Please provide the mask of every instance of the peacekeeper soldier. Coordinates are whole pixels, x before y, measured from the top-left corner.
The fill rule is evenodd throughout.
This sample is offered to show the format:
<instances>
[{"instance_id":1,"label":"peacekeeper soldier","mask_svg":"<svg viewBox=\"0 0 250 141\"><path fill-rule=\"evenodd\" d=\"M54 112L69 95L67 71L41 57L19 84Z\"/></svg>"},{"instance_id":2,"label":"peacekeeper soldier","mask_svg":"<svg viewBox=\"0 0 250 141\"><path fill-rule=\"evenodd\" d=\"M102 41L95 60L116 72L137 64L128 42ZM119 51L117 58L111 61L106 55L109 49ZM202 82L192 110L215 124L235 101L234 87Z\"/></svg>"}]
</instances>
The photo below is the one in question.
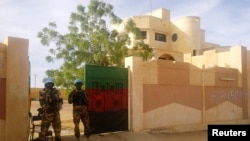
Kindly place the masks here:
<instances>
[{"instance_id":1,"label":"peacekeeper soldier","mask_svg":"<svg viewBox=\"0 0 250 141\"><path fill-rule=\"evenodd\" d=\"M41 128L41 133L40 137L39 137L41 141L45 141L46 139L46 133L48 130L52 122L52 126L55 134L55 141L61 141L61 126L60 111L62 107L63 102L60 91L54 87L54 82L51 78L47 78L44 82L45 82L45 88L40 91L39 94L39 99L40 105L43 111L42 117Z\"/></svg>"},{"instance_id":2,"label":"peacekeeper soldier","mask_svg":"<svg viewBox=\"0 0 250 141\"><path fill-rule=\"evenodd\" d=\"M75 126L74 130L77 141L80 141L80 131L79 126L80 120L81 120L84 126L84 136L88 138L89 138L90 134L90 128L89 117L87 109L87 105L89 104L89 101L87 96L85 92L82 88L83 83L82 82L80 79L77 79L74 81L75 89L71 91L68 97L68 102L69 104L73 104L73 121Z\"/></svg>"}]
</instances>

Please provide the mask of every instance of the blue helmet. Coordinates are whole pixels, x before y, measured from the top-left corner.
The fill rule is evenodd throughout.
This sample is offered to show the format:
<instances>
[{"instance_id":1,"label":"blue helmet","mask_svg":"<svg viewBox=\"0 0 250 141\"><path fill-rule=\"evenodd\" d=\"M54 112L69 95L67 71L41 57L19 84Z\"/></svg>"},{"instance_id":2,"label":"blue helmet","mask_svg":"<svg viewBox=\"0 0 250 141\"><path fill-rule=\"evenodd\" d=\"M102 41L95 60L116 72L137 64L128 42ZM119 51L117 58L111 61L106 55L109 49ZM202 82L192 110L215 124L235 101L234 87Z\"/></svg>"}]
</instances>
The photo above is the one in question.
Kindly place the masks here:
<instances>
[{"instance_id":1,"label":"blue helmet","mask_svg":"<svg viewBox=\"0 0 250 141\"><path fill-rule=\"evenodd\" d=\"M44 81L45 84L49 83L53 83L54 85L54 82L52 78L45 78Z\"/></svg>"},{"instance_id":2,"label":"blue helmet","mask_svg":"<svg viewBox=\"0 0 250 141\"><path fill-rule=\"evenodd\" d=\"M78 83L83 83L81 79L77 79L74 81L74 85Z\"/></svg>"}]
</instances>

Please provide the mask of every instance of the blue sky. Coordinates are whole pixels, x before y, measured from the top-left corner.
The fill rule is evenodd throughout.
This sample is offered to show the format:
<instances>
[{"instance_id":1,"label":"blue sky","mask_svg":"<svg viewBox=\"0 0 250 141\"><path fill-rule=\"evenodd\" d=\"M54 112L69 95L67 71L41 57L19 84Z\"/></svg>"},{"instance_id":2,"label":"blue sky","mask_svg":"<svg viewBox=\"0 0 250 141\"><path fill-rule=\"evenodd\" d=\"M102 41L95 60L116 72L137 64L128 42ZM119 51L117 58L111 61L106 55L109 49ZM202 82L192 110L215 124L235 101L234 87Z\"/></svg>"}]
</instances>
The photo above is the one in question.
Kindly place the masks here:
<instances>
[{"instance_id":1,"label":"blue sky","mask_svg":"<svg viewBox=\"0 0 250 141\"><path fill-rule=\"evenodd\" d=\"M197 16L201 18L201 28L205 30L205 40L208 42L219 44L223 46L228 46L241 45L246 46L250 51L250 0L104 0L104 1L113 5L115 14L122 18L138 15L142 15L156 9L161 8L170 9L171 20L186 16ZM76 11L76 6L79 4L87 6L90 0L0 0L0 42L3 42L6 37L11 36L29 39L29 55L31 66L31 87L43 87L42 79L45 77L45 70L59 67L57 62L50 64L45 61L45 58L48 54L48 48L41 45L39 40L36 35L42 28L47 26L50 21L56 22L59 31L65 32L67 29L70 13Z\"/></svg>"}]
</instances>

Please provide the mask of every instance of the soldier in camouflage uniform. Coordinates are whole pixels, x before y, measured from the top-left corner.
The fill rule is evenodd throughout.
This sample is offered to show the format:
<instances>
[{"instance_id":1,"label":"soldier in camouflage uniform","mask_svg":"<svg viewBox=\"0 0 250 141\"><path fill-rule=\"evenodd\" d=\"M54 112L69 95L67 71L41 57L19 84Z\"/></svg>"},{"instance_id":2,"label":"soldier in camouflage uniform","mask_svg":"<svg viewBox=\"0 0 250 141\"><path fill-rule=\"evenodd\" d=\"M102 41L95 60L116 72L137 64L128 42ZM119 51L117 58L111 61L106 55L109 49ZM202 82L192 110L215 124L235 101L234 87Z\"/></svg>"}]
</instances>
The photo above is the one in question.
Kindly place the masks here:
<instances>
[{"instance_id":1,"label":"soldier in camouflage uniform","mask_svg":"<svg viewBox=\"0 0 250 141\"><path fill-rule=\"evenodd\" d=\"M87 105L89 104L88 98L85 92L82 88L83 83L82 82L80 79L76 79L74 83L74 84L76 88L72 91L70 93L68 97L68 103L71 104L73 103L73 121L75 126L74 133L75 131L75 136L77 139L77 141L80 141L80 131L79 126L80 120L81 120L84 126L84 136L86 136L88 138L90 135L90 128L89 117L87 109Z\"/></svg>"},{"instance_id":2,"label":"soldier in camouflage uniform","mask_svg":"<svg viewBox=\"0 0 250 141\"><path fill-rule=\"evenodd\" d=\"M48 130L52 122L52 126L55 134L55 141L61 141L61 128L60 109L62 108L63 100L62 100L60 91L54 87L54 83L52 79L51 78L47 78L46 80L45 78L45 88L40 91L39 94L39 99L40 105L43 111L43 116L41 124L41 133L40 137L39 137L41 141L45 141L46 139L46 133Z\"/></svg>"}]
</instances>

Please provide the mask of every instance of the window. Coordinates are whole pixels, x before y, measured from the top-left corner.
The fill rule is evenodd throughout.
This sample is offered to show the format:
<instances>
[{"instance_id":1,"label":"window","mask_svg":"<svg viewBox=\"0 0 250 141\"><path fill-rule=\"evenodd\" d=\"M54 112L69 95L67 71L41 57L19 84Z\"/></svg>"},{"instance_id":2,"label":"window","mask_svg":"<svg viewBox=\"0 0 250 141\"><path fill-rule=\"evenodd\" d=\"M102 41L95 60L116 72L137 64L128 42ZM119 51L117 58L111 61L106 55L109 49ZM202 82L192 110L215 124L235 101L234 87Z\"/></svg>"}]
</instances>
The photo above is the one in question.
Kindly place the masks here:
<instances>
[{"instance_id":1,"label":"window","mask_svg":"<svg viewBox=\"0 0 250 141\"><path fill-rule=\"evenodd\" d=\"M136 39L147 39L147 31L141 31L136 35Z\"/></svg>"},{"instance_id":2,"label":"window","mask_svg":"<svg viewBox=\"0 0 250 141\"><path fill-rule=\"evenodd\" d=\"M172 36L172 41L175 42L176 41L178 37L176 33L175 32Z\"/></svg>"},{"instance_id":3,"label":"window","mask_svg":"<svg viewBox=\"0 0 250 141\"><path fill-rule=\"evenodd\" d=\"M199 54L199 51L197 50L193 50L193 52L192 56L195 56Z\"/></svg>"},{"instance_id":4,"label":"window","mask_svg":"<svg viewBox=\"0 0 250 141\"><path fill-rule=\"evenodd\" d=\"M166 42L166 35L165 34L155 33L155 40L159 41Z\"/></svg>"}]
</instances>

